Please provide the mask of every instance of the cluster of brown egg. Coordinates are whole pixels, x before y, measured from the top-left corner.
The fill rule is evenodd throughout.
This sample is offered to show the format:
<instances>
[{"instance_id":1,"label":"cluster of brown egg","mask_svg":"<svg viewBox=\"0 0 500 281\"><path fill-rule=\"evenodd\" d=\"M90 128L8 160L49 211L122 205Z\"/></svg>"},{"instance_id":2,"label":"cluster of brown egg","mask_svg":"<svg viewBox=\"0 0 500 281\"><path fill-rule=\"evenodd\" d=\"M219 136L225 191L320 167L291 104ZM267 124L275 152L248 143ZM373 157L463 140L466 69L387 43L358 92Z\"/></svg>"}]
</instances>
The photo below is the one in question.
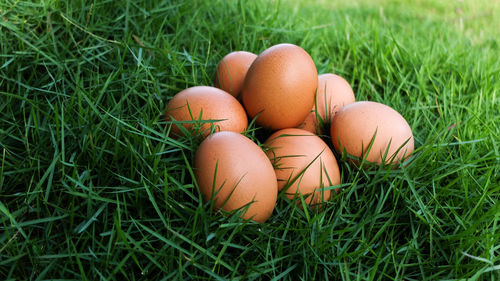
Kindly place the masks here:
<instances>
[{"instance_id":1,"label":"cluster of brown egg","mask_svg":"<svg viewBox=\"0 0 500 281\"><path fill-rule=\"evenodd\" d=\"M330 124L330 137L334 148L340 154L348 155L355 163L361 161L381 165L400 164L410 156L414 147L412 131L405 119L395 110L383 104L367 101L356 102L352 88L345 79L337 75L329 73L319 75L311 57L304 49L292 44L279 44L269 48L258 55L243 51L229 53L219 63L213 86L198 86L185 89L174 96L168 103L165 116L171 127L170 133L176 137L198 130L205 138L195 154L194 171L198 187L205 200L211 200L216 209L228 212L240 210L242 218L264 223L270 216L276 204L278 192L283 191L286 196L302 206L316 206L330 199L333 191L338 191L341 180L337 160L327 143L317 135L324 135L325 124ZM254 120L256 125L273 131L261 147L245 135L249 119Z\"/></svg>"}]
</instances>

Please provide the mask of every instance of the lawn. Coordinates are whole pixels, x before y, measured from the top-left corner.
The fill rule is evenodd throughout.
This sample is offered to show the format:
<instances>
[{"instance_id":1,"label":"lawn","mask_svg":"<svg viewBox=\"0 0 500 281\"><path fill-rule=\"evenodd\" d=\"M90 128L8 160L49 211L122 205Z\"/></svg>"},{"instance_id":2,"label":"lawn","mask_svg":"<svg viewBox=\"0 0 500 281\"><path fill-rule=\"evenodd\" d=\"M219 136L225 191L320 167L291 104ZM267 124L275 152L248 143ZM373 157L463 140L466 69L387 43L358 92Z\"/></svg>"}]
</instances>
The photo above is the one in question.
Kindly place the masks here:
<instances>
[{"instance_id":1,"label":"lawn","mask_svg":"<svg viewBox=\"0 0 500 281\"><path fill-rule=\"evenodd\" d=\"M500 24L499 1L429 1L366 0L340 3L325 1L201 1L136 0L110 1L1 0L0 7L0 280L179 280L197 279L274 280L500 280ZM285 42L299 45L311 54L319 73L333 72L344 77L353 87L357 100L370 100L388 104L404 116L414 132L416 151L408 166L392 170L360 170L340 160L342 179L341 191L319 211L298 208L280 193L273 215L263 225L210 211L197 189L192 169L193 156L201 140L196 137L172 138L162 116L169 98L189 86L211 85L218 61L230 51L245 50L258 54L269 46ZM247 132L262 143L262 129Z\"/></svg>"}]
</instances>

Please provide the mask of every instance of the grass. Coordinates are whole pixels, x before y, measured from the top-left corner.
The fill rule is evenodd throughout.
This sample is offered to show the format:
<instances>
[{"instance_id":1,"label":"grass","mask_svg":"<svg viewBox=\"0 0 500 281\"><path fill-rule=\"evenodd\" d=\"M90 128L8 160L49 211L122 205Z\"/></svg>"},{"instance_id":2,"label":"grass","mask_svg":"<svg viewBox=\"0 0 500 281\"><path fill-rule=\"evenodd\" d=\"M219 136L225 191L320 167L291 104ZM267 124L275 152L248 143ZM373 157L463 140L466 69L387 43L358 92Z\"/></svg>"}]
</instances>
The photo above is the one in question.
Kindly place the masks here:
<instances>
[{"instance_id":1,"label":"grass","mask_svg":"<svg viewBox=\"0 0 500 281\"><path fill-rule=\"evenodd\" d=\"M224 279L253 280L500 280L500 109L499 12L498 1L447 2L379 0L332 4L327 1L181 1L151 0L125 1L43 1L3 0L0 5L0 280L141 280ZM188 86L211 85L217 62L231 50L246 50L256 53L282 41L300 45L311 54L320 73L336 72L352 84L357 99L384 102L399 111L413 128L417 150L409 166L395 170L357 170L341 161L343 190L328 203L322 212L298 208L280 195L273 216L264 224L250 223L211 212L196 189L191 164L199 141L195 138L172 139L161 117L169 97Z\"/></svg>"}]
</instances>

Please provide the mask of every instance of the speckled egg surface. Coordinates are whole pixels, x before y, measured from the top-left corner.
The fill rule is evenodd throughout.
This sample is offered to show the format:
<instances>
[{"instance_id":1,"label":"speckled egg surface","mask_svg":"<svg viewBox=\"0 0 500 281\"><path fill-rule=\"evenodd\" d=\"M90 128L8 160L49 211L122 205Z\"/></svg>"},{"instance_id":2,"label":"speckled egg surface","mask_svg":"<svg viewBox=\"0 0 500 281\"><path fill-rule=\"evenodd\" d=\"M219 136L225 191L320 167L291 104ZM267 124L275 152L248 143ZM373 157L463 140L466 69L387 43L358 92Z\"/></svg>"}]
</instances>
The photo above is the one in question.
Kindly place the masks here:
<instances>
[{"instance_id":1,"label":"speckled egg surface","mask_svg":"<svg viewBox=\"0 0 500 281\"><path fill-rule=\"evenodd\" d=\"M249 52L243 51L236 51L228 54L219 62L215 76L214 81L215 87L219 88L227 92L236 97L240 95L247 72L251 65L257 57L257 55Z\"/></svg>"},{"instance_id":2,"label":"speckled egg surface","mask_svg":"<svg viewBox=\"0 0 500 281\"><path fill-rule=\"evenodd\" d=\"M414 140L411 128L403 116L389 106L380 103L368 101L361 101L347 105L342 109L336 113L332 120L331 129L331 136L333 145L339 154L344 151L350 155L360 159L366 156L366 161L379 164L388 164L403 161L409 157L414 149ZM367 151L373 139L373 143L371 148L367 154Z\"/></svg>"},{"instance_id":3,"label":"speckled egg surface","mask_svg":"<svg viewBox=\"0 0 500 281\"><path fill-rule=\"evenodd\" d=\"M243 87L242 94L242 101L247 112L251 118L257 117L256 123L261 126L274 130L286 128L295 127L301 123L310 111L314 103L314 97L318 82L317 77L317 71L313 60L305 50L293 44L280 44L271 47L262 52L253 63L248 71Z\"/></svg>"},{"instance_id":4,"label":"speckled egg surface","mask_svg":"<svg viewBox=\"0 0 500 281\"><path fill-rule=\"evenodd\" d=\"M184 90L176 94L169 102L165 114L166 121L176 122L172 126L172 131L174 135L181 135L180 125L189 130L193 129L193 124L199 121L205 122L201 126L201 130L204 136L210 134L213 125L215 131L232 131L240 133L246 131L248 124L248 120L244 109L237 99L226 92L218 88L206 86L195 86Z\"/></svg>"},{"instance_id":5,"label":"speckled egg surface","mask_svg":"<svg viewBox=\"0 0 500 281\"><path fill-rule=\"evenodd\" d=\"M269 148L266 153L273 164L278 182L278 186L280 190L287 188L286 192L287 196L291 199L300 194L304 196L307 204L313 205L330 199L332 186L340 184L340 174L338 165L333 153L325 142L317 136L307 131L294 128L290 128L277 131L266 140L265 145Z\"/></svg>"},{"instance_id":6,"label":"speckled egg surface","mask_svg":"<svg viewBox=\"0 0 500 281\"><path fill-rule=\"evenodd\" d=\"M267 220L273 211L277 198L278 187L275 173L272 164L262 149L248 138L235 132L220 132L207 137L201 144L196 152L194 161L195 175L200 190L205 200L214 200L214 208L231 211L249 206L243 216L244 219L251 219L257 222L263 222Z\"/></svg>"}]
</instances>

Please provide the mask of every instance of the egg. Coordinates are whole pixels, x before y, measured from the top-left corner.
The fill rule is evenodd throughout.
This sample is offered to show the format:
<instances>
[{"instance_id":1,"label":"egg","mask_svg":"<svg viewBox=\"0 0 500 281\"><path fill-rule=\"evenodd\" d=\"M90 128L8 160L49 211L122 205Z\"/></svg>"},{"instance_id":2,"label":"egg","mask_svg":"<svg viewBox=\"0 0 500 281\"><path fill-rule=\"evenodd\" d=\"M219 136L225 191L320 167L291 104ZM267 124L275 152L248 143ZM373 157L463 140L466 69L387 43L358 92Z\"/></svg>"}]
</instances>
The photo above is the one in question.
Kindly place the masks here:
<instances>
[{"instance_id":1,"label":"egg","mask_svg":"<svg viewBox=\"0 0 500 281\"><path fill-rule=\"evenodd\" d=\"M326 73L318 76L318 88L316 98L315 109L324 121L330 120L332 116L346 105L355 102L355 98L354 93L349 83L342 77L336 74Z\"/></svg>"},{"instance_id":2,"label":"egg","mask_svg":"<svg viewBox=\"0 0 500 281\"><path fill-rule=\"evenodd\" d=\"M312 111L298 127L318 134L322 134L322 123L329 123L332 117L341 109L346 105L355 102L355 98L354 93L349 83L342 77L336 74L326 73L318 76L318 89L317 89L315 102Z\"/></svg>"},{"instance_id":3,"label":"egg","mask_svg":"<svg viewBox=\"0 0 500 281\"><path fill-rule=\"evenodd\" d=\"M235 132L226 131L215 133L205 139L200 145L195 155L194 166L194 173L201 193L206 201L213 200L215 208L230 212L242 208L247 208L242 217L246 219L251 219L257 222L264 222L270 217L276 204L278 189L276 176L272 164L262 149L248 138Z\"/></svg>"},{"instance_id":4,"label":"egg","mask_svg":"<svg viewBox=\"0 0 500 281\"><path fill-rule=\"evenodd\" d=\"M210 134L213 125L215 131L232 131L240 133L246 131L248 124L248 120L245 110L235 97L220 89L208 86L195 86L181 91L174 96L169 102L165 113L165 117L167 121L173 122L172 131L174 135L181 135L180 126L189 130L193 130L193 125L199 121L205 122L201 126L201 131L204 137Z\"/></svg>"},{"instance_id":5,"label":"egg","mask_svg":"<svg viewBox=\"0 0 500 281\"><path fill-rule=\"evenodd\" d=\"M215 87L219 88L227 92L236 97L239 96L242 88L245 77L250 66L253 62L256 59L257 55L249 52L243 51L236 51L228 54L219 62L215 76L214 81Z\"/></svg>"},{"instance_id":6,"label":"egg","mask_svg":"<svg viewBox=\"0 0 500 281\"><path fill-rule=\"evenodd\" d=\"M246 76L241 93L243 104L250 118L257 117L256 122L259 125L274 130L298 126L310 111L314 103L314 97L318 82L315 64L309 54L303 49L298 46L291 44L279 44L271 47L262 52L255 60L250 67Z\"/></svg>"},{"instance_id":7,"label":"egg","mask_svg":"<svg viewBox=\"0 0 500 281\"><path fill-rule=\"evenodd\" d=\"M269 148L266 153L273 164L278 182L278 190L286 189L285 193L288 198L292 199L297 196L303 195L306 203L313 206L317 204L330 199L331 195L331 189L322 189L326 187L336 186L340 184L340 172L337 162L333 153L325 142L317 136L307 131L295 128L286 128L278 131L272 134L265 142L265 146Z\"/></svg>"},{"instance_id":8,"label":"egg","mask_svg":"<svg viewBox=\"0 0 500 281\"><path fill-rule=\"evenodd\" d=\"M306 116L306 118L296 127L299 129L305 130L314 134L321 134L322 131L320 127L321 127L317 119L318 118L317 114L314 109Z\"/></svg>"},{"instance_id":9,"label":"egg","mask_svg":"<svg viewBox=\"0 0 500 281\"><path fill-rule=\"evenodd\" d=\"M380 165L383 164L395 164L395 162L401 162L408 158L412 153L414 149L414 140L411 128L403 116L389 106L380 103L368 101L360 101L345 106L333 117L331 125L331 138L336 151L342 154L344 150L348 155L354 156L355 162L366 157L366 161ZM373 139L373 143L368 153L367 152Z\"/></svg>"}]
</instances>

